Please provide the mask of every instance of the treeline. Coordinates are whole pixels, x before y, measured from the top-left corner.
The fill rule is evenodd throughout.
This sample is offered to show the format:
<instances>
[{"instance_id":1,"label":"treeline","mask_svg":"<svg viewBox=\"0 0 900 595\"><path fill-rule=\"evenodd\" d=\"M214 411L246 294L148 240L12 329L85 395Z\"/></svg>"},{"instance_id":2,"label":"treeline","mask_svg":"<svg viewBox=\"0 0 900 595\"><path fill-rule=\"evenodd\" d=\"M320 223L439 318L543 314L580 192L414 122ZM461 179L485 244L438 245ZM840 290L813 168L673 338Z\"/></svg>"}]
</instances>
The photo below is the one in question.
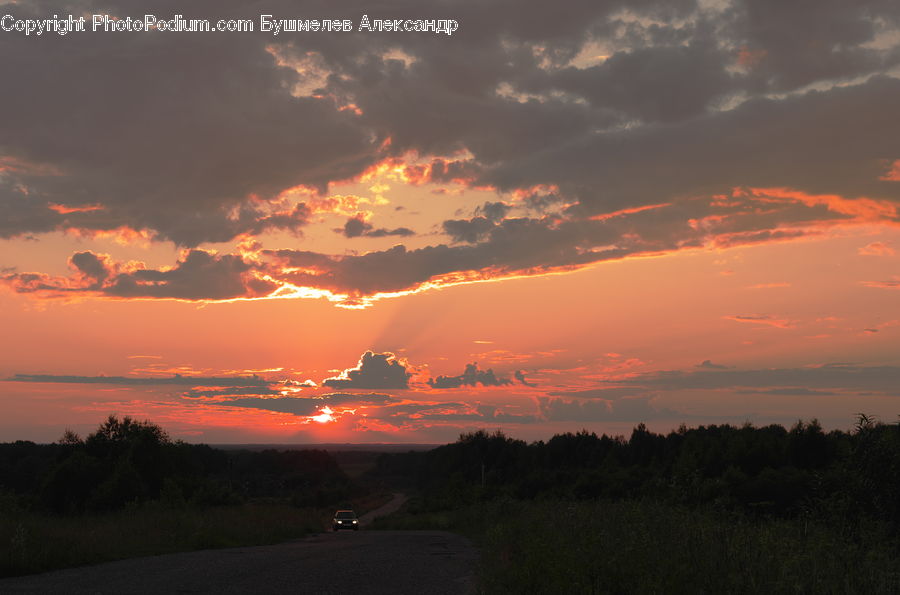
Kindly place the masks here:
<instances>
[{"instance_id":1,"label":"treeline","mask_svg":"<svg viewBox=\"0 0 900 595\"><path fill-rule=\"evenodd\" d=\"M26 441L0 444L0 495L27 510L65 514L111 511L132 505L154 502L170 507L235 504L252 499L279 499L299 506L320 507L351 497L360 489L341 471L331 454L321 450L275 451L224 450L172 440L160 426L149 422L111 416L84 439L69 431L56 444L44 445Z\"/></svg>"},{"instance_id":2,"label":"treeline","mask_svg":"<svg viewBox=\"0 0 900 595\"><path fill-rule=\"evenodd\" d=\"M462 435L457 442L428 451L381 455L376 471L384 476L403 476L416 483L421 494L415 507L422 511L450 510L475 503L500 499L626 500L649 499L690 506L707 506L782 517L813 514L851 523L860 518L875 519L896 536L900 533L900 425L878 423L863 414L852 431L824 431L816 421L798 423L789 429L775 424L766 427L717 425L684 428L665 434L652 433L642 424L634 428L629 439L585 432L560 434L545 442L526 443L499 433L475 432Z\"/></svg>"}]
</instances>

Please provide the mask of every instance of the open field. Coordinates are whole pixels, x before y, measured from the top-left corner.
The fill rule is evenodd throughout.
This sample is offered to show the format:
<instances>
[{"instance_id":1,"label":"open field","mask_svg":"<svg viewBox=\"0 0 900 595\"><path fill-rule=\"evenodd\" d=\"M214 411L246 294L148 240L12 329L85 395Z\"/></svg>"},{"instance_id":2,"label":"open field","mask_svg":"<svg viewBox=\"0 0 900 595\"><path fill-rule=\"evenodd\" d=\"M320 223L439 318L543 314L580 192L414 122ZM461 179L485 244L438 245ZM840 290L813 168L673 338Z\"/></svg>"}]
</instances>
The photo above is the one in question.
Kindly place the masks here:
<instances>
[{"instance_id":1,"label":"open field","mask_svg":"<svg viewBox=\"0 0 900 595\"><path fill-rule=\"evenodd\" d=\"M380 519L373 526L394 530L431 529L458 531L472 538L482 551L477 576L481 593L895 593L900 592L900 558L895 545L886 540L879 526L858 527L846 534L839 528L799 519L754 518L712 509L696 510L654 502L570 501L549 500L528 502L512 501L486 503L448 511L402 515Z\"/></svg>"}]
</instances>

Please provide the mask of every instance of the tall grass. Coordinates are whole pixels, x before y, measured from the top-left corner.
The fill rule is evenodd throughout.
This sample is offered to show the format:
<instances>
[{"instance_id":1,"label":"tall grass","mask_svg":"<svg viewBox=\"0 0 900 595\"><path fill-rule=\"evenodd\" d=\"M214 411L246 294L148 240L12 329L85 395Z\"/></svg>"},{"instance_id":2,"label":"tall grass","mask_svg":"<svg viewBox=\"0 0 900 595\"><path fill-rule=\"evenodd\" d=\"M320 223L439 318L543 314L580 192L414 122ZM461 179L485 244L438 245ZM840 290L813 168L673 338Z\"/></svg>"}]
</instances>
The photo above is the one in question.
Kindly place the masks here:
<instances>
[{"instance_id":1,"label":"tall grass","mask_svg":"<svg viewBox=\"0 0 900 595\"><path fill-rule=\"evenodd\" d=\"M383 528L435 528L456 530L475 538L482 550L479 572L480 590L485 593L543 594L567 593L900 593L900 557L895 544L890 544L877 526L859 527L846 535L828 526L801 519L789 520L757 517L650 502L509 501L472 506L455 511L402 515L377 524Z\"/></svg>"}]
</instances>

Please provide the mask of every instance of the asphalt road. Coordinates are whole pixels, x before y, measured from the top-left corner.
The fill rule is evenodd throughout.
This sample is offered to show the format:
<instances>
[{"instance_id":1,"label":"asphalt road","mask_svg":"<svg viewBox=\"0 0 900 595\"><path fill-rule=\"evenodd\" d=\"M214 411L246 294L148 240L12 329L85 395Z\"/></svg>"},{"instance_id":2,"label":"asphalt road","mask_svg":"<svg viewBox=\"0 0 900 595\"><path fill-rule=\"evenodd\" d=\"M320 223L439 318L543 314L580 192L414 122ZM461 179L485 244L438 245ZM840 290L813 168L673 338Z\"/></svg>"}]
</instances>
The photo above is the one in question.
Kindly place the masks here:
<instances>
[{"instance_id":1,"label":"asphalt road","mask_svg":"<svg viewBox=\"0 0 900 595\"><path fill-rule=\"evenodd\" d=\"M279 545L209 550L132 559L29 576L0 580L0 594L36 593L109 594L213 594L226 593L280 594L285 593L423 595L464 594L473 592L476 553L471 543L461 536L441 531L360 531L327 532ZM391 504L398 506L396 498Z\"/></svg>"},{"instance_id":2,"label":"asphalt road","mask_svg":"<svg viewBox=\"0 0 900 595\"><path fill-rule=\"evenodd\" d=\"M436 531L342 531L337 533L326 533L279 545L201 551L132 559L29 576L0 580L0 593L146 594L175 593L181 594L246 593L271 594L294 593L327 594L461 594L471 592L476 554L470 542L457 535Z\"/></svg>"}]
</instances>

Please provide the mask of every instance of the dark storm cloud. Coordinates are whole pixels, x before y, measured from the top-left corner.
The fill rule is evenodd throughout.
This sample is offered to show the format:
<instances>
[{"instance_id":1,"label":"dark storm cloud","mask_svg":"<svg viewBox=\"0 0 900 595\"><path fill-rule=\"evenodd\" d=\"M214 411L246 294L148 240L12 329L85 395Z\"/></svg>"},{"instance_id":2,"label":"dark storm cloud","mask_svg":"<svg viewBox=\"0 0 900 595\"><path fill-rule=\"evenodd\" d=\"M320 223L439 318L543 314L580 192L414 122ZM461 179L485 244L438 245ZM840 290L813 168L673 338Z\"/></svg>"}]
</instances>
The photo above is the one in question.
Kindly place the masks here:
<instances>
[{"instance_id":1,"label":"dark storm cloud","mask_svg":"<svg viewBox=\"0 0 900 595\"><path fill-rule=\"evenodd\" d=\"M497 378L492 369L484 370L478 369L477 363L471 363L466 365L465 371L461 374L457 376L439 376L435 378L429 379L428 383L433 388L441 389L448 388L457 388L463 386L476 386L479 384L483 386L498 386L512 384L509 379Z\"/></svg>"},{"instance_id":2,"label":"dark storm cloud","mask_svg":"<svg viewBox=\"0 0 900 595\"><path fill-rule=\"evenodd\" d=\"M326 387L346 389L408 389L410 374L402 362L398 361L392 353L376 353L368 351L362 355L356 368L346 369L340 376L325 379L322 383Z\"/></svg>"}]
</instances>

